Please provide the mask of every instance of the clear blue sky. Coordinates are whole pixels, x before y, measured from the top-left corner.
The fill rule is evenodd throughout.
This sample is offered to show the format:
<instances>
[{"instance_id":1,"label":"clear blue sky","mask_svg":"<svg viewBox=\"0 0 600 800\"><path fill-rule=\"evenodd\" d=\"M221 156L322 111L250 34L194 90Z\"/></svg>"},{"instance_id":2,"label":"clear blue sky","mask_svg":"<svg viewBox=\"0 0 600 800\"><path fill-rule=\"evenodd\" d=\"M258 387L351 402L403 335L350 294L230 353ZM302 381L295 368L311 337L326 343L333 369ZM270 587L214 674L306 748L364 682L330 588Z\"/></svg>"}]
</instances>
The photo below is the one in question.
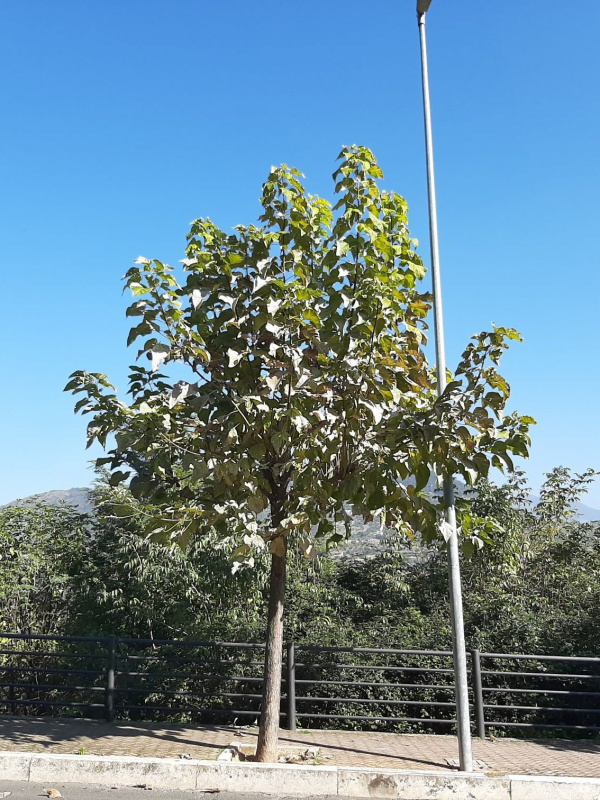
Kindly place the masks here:
<instances>
[{"instance_id":1,"label":"clear blue sky","mask_svg":"<svg viewBox=\"0 0 600 800\"><path fill-rule=\"evenodd\" d=\"M304 170L310 191L329 194L335 157L343 144L358 143L372 147L384 168L387 186L404 194L411 208L411 227L427 257L427 217L417 28L413 1L305 0L301 3L189 0L13 1L0 6L0 100L4 114L0 134L0 304L3 391L0 396L0 503L39 491L88 484L92 478L84 445L85 420L72 414L73 399L60 391L75 368L107 372L121 388L133 353L125 350L126 324L120 278L139 254L174 262L183 257L184 237L191 219L207 214L225 228L257 218L259 188L271 164L286 162ZM553 465L600 468L598 425L600 306L598 193L600 188L600 4L598 0L473 2L434 0L428 18L444 294L449 363L454 364L470 335L495 323L516 326L526 338L506 359L505 372L513 387L513 408L537 417L532 456L526 466L534 488ZM587 503L600 508L600 485L596 483Z\"/></svg>"}]
</instances>

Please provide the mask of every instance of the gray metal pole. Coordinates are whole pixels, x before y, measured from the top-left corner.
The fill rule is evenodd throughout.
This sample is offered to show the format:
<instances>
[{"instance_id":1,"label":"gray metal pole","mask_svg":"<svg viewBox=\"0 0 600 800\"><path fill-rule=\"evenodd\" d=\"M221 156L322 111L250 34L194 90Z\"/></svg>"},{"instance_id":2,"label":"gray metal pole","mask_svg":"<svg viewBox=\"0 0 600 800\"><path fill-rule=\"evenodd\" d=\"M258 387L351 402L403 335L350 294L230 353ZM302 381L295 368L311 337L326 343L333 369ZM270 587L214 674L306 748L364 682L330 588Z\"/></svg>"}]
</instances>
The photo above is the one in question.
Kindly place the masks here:
<instances>
[{"instance_id":1,"label":"gray metal pole","mask_svg":"<svg viewBox=\"0 0 600 800\"><path fill-rule=\"evenodd\" d=\"M112 636L107 639L107 664L105 698L105 719L109 722L114 722L115 714L114 702L115 690L116 658L117 638Z\"/></svg>"},{"instance_id":2,"label":"gray metal pole","mask_svg":"<svg viewBox=\"0 0 600 800\"><path fill-rule=\"evenodd\" d=\"M456 703L460 769L472 773L473 767L468 691L467 662L465 643L458 540L456 524L454 489L451 476L445 476L443 484L445 519L450 531L447 543L454 668L455 675ZM432 132L425 25L426 13L419 13L418 21L420 35L422 78L426 147L432 277L438 396L442 394L446 386L446 366L439 252Z\"/></svg>"},{"instance_id":3,"label":"gray metal pole","mask_svg":"<svg viewBox=\"0 0 600 800\"><path fill-rule=\"evenodd\" d=\"M295 654L295 644L293 641L287 643L287 725L288 731L296 731L296 677Z\"/></svg>"},{"instance_id":4,"label":"gray metal pole","mask_svg":"<svg viewBox=\"0 0 600 800\"><path fill-rule=\"evenodd\" d=\"M476 649L471 650L472 678L473 695L477 734L480 739L486 739L485 728L485 714L482 684L480 651Z\"/></svg>"}]
</instances>

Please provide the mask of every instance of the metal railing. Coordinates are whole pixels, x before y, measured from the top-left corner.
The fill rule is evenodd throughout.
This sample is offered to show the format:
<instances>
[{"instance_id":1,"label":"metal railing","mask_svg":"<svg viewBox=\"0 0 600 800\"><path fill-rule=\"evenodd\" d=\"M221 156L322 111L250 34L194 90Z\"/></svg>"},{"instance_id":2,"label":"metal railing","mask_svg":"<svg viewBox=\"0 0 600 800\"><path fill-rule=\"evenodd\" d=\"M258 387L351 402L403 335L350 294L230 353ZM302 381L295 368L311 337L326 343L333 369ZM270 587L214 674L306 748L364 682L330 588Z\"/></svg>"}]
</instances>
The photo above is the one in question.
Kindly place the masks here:
<instances>
[{"instance_id":1,"label":"metal railing","mask_svg":"<svg viewBox=\"0 0 600 800\"><path fill-rule=\"evenodd\" d=\"M264 644L254 643L28 635L0 633L0 711L14 715L75 715L108 719L163 720L190 722L217 722L230 717L255 720L260 714ZM403 731L451 730L455 724L454 679L451 651L350 647L327 647L289 642L286 647L284 674L282 678L282 721L293 731L298 721L305 727L335 726ZM581 735L600 731L600 658L487 653L471 650L469 675L474 732L483 738L489 730L565 730Z\"/></svg>"},{"instance_id":2,"label":"metal railing","mask_svg":"<svg viewBox=\"0 0 600 800\"><path fill-rule=\"evenodd\" d=\"M600 659L589 657L472 652L477 735L484 738L486 729L532 729L594 733L600 731ZM528 697L533 699L526 703Z\"/></svg>"},{"instance_id":3,"label":"metal railing","mask_svg":"<svg viewBox=\"0 0 600 800\"><path fill-rule=\"evenodd\" d=\"M294 719L300 720L308 727L317 727L327 721L357 723L396 730L455 725L454 674L451 651L412 650L354 647L328 647L290 644L288 648L287 664L296 663L287 683L294 686L295 703L293 707L288 702L287 719L290 726L295 725ZM294 655L290 659L290 649Z\"/></svg>"}]
</instances>

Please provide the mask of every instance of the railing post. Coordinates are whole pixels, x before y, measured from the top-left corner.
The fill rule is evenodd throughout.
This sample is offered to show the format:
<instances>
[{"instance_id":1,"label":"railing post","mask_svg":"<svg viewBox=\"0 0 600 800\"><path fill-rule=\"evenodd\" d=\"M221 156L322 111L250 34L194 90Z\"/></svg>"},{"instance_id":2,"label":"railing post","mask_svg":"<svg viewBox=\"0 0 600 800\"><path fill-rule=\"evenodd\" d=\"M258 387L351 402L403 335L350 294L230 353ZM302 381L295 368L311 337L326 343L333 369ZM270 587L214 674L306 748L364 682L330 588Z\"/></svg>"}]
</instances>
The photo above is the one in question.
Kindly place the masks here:
<instances>
[{"instance_id":1,"label":"railing post","mask_svg":"<svg viewBox=\"0 0 600 800\"><path fill-rule=\"evenodd\" d=\"M105 703L105 720L113 723L115 715L114 703L115 687L116 659L117 641L116 636L112 636L107 639L107 665L106 680Z\"/></svg>"},{"instance_id":2,"label":"railing post","mask_svg":"<svg viewBox=\"0 0 600 800\"><path fill-rule=\"evenodd\" d=\"M10 712L12 716L17 716L17 706L15 702L15 687L12 682L9 687L9 692ZM14 679L14 672L13 674L13 681Z\"/></svg>"},{"instance_id":3,"label":"railing post","mask_svg":"<svg viewBox=\"0 0 600 800\"><path fill-rule=\"evenodd\" d=\"M472 668L472 677L475 717L477 736L482 739L486 738L485 727L485 718L483 700L480 653L478 649L471 650Z\"/></svg>"},{"instance_id":4,"label":"railing post","mask_svg":"<svg viewBox=\"0 0 600 800\"><path fill-rule=\"evenodd\" d=\"M287 729L291 731L296 731L296 719L295 664L295 643L292 641L287 643Z\"/></svg>"}]
</instances>

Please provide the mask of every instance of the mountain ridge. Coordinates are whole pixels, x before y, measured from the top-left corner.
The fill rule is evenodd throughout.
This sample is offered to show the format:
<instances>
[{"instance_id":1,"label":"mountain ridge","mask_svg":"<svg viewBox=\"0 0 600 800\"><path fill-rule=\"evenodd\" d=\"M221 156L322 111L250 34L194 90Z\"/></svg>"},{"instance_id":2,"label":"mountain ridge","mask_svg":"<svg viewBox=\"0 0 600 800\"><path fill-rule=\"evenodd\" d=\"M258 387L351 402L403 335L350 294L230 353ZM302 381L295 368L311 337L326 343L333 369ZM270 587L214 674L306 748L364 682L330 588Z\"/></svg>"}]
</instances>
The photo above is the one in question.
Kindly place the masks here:
<instances>
[{"instance_id":1,"label":"mountain ridge","mask_svg":"<svg viewBox=\"0 0 600 800\"><path fill-rule=\"evenodd\" d=\"M74 487L66 490L52 490L31 495L23 498L19 498L0 506L0 508L4 508L12 506L25 506L37 503L48 505L58 505L65 504L73 506L81 513L91 513L94 507L91 497L91 490L86 487Z\"/></svg>"},{"instance_id":2,"label":"mountain ridge","mask_svg":"<svg viewBox=\"0 0 600 800\"><path fill-rule=\"evenodd\" d=\"M30 505L36 502L51 505L65 503L73 506L83 513L90 513L94 506L91 500L91 490L87 487L73 487L65 490L50 490L14 500L0 507L1 508L18 505ZM593 508L583 503L579 502L574 505L581 520L587 522L600 521L600 509ZM528 497L534 505L540 501L538 496L532 494Z\"/></svg>"}]
</instances>

